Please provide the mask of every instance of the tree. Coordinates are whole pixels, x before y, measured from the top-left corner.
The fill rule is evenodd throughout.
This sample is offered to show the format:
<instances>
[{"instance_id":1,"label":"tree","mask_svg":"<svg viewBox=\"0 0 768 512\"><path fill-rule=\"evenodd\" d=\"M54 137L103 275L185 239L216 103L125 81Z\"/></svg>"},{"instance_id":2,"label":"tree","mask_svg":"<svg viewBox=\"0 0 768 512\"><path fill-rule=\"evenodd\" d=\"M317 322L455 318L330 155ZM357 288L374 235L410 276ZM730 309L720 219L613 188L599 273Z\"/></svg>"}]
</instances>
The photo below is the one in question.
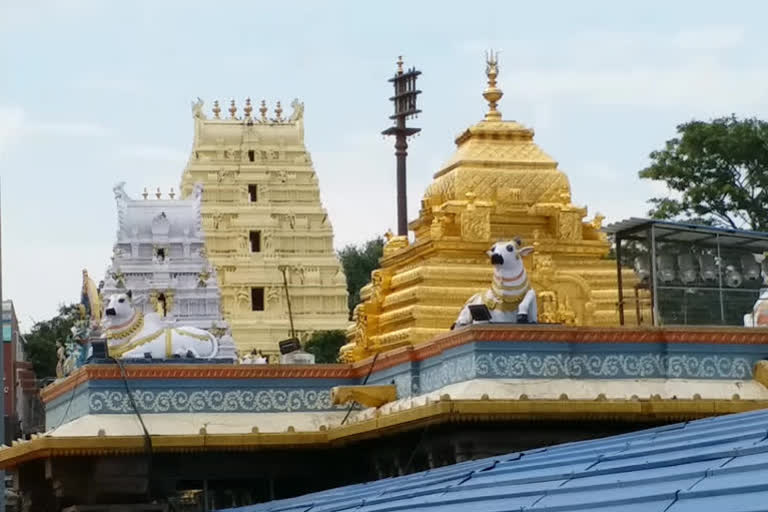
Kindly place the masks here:
<instances>
[{"instance_id":1,"label":"tree","mask_svg":"<svg viewBox=\"0 0 768 512\"><path fill-rule=\"evenodd\" d=\"M738 229L768 230L768 129L768 122L752 118L740 120L733 115L706 122L693 121L677 126L678 137L668 140L664 149L650 153L651 165L639 172L640 178L665 182L675 197L657 197L649 200L654 206L648 213L655 219L679 219Z\"/></svg>"},{"instance_id":2,"label":"tree","mask_svg":"<svg viewBox=\"0 0 768 512\"><path fill-rule=\"evenodd\" d=\"M338 252L347 280L348 296L349 319L352 320L352 313L356 305L360 303L360 289L371 281L371 272L379 267L379 259L382 257L384 242L383 238L379 237L368 241L361 245L348 245Z\"/></svg>"},{"instance_id":3,"label":"tree","mask_svg":"<svg viewBox=\"0 0 768 512\"><path fill-rule=\"evenodd\" d=\"M334 330L332 331L318 331L314 332L304 346L304 350L309 353L314 354L316 363L334 363L338 362L339 349L346 343L346 337L344 332L340 330Z\"/></svg>"},{"instance_id":4,"label":"tree","mask_svg":"<svg viewBox=\"0 0 768 512\"><path fill-rule=\"evenodd\" d=\"M36 322L28 333L24 335L25 343L24 349L27 360L31 362L37 378L56 377L57 353L56 341L65 342L71 337L71 330L74 324L79 318L79 306L75 304L60 306L58 314L50 320Z\"/></svg>"}]
</instances>

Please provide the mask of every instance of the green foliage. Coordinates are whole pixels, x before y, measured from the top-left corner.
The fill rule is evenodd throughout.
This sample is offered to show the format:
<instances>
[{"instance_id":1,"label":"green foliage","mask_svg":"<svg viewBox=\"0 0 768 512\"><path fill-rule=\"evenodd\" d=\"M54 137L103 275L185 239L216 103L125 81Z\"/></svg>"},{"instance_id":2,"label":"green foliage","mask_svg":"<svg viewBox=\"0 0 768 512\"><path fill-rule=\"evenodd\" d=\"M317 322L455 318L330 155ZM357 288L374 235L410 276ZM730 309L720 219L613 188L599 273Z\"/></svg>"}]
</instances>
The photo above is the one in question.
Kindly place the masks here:
<instances>
[{"instance_id":1,"label":"green foliage","mask_svg":"<svg viewBox=\"0 0 768 512\"><path fill-rule=\"evenodd\" d=\"M56 341L64 343L71 337L71 330L74 324L79 318L78 304L60 306L58 314L50 320L36 322L29 333L25 334L25 353L27 360L31 362L38 379L56 376L57 354Z\"/></svg>"},{"instance_id":2,"label":"green foliage","mask_svg":"<svg viewBox=\"0 0 768 512\"><path fill-rule=\"evenodd\" d=\"M338 252L347 280L349 316L350 320L352 319L352 313L356 305L360 303L360 289L371 281L371 272L379 267L379 260L382 256L384 243L384 239L380 237L375 239L370 240L359 246L353 245L349 245Z\"/></svg>"},{"instance_id":3,"label":"green foliage","mask_svg":"<svg viewBox=\"0 0 768 512\"><path fill-rule=\"evenodd\" d=\"M667 141L664 149L650 153L651 165L639 172L640 178L665 182L675 197L657 197L649 200L654 206L649 213L652 217L662 219L678 219L740 229L768 230L768 122L752 118L740 120L733 115L706 122L693 121L677 126L678 137Z\"/></svg>"},{"instance_id":4,"label":"green foliage","mask_svg":"<svg viewBox=\"0 0 768 512\"><path fill-rule=\"evenodd\" d=\"M334 363L338 362L339 349L346 343L345 333L340 330L334 330L332 331L317 331L313 333L309 340L305 344L304 349L306 352L314 354L316 363Z\"/></svg>"}]
</instances>

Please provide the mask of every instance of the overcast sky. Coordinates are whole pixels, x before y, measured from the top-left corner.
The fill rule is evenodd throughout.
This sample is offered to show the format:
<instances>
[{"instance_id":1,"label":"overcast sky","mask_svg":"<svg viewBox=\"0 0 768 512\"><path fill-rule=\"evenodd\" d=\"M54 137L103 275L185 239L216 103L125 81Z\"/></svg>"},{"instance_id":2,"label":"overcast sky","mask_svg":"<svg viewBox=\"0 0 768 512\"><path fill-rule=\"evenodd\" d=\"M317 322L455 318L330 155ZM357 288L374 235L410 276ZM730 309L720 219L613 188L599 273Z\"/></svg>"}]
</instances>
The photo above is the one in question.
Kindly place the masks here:
<instances>
[{"instance_id":1,"label":"overcast sky","mask_svg":"<svg viewBox=\"0 0 768 512\"><path fill-rule=\"evenodd\" d=\"M213 100L282 100L285 106L296 96L305 102L306 138L320 181L322 198L335 228L336 246L367 240L396 226L393 142L378 134L388 126L390 83L397 54L422 70L419 125L424 131L410 146L408 186L410 218L417 212L420 197L436 169L454 152L453 138L484 115L484 49L501 50L502 114L536 129L536 140L571 178L574 201L606 215L609 221L646 214L646 198L663 189L638 180L637 171L647 164L647 154L673 136L678 122L733 113L765 117L768 107L767 4L759 1L514 1L258 2L51 0L0 0L0 177L2 181L3 297L13 299L24 327L53 315L59 303L77 301L82 267L99 280L109 260L117 223L111 187L126 180L129 193L137 197L144 187L177 188L192 141L190 101L199 96L209 109Z\"/></svg>"}]
</instances>

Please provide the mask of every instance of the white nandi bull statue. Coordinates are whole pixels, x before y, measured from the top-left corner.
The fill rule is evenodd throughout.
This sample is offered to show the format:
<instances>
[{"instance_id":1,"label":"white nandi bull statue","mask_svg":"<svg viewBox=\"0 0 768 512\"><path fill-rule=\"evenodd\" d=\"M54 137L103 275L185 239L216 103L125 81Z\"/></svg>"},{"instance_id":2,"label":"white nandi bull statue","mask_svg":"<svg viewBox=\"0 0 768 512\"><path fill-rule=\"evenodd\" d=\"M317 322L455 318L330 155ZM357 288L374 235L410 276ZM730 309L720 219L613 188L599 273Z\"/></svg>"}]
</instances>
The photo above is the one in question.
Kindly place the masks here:
<instances>
[{"instance_id":1,"label":"white nandi bull statue","mask_svg":"<svg viewBox=\"0 0 768 512\"><path fill-rule=\"evenodd\" d=\"M744 315L744 327L768 327L768 287L762 291L751 312ZM756 260L761 263L762 275L768 285L768 253L754 257Z\"/></svg>"},{"instance_id":2,"label":"white nandi bull statue","mask_svg":"<svg viewBox=\"0 0 768 512\"><path fill-rule=\"evenodd\" d=\"M530 286L523 263L522 258L533 251L533 247L523 247L520 239L516 237L513 241L497 242L487 253L494 268L494 274L490 288L473 296L466 302L459 315L455 324L456 327L471 324L472 320L469 306L484 304L489 309L492 323L536 323L538 315L536 293Z\"/></svg>"},{"instance_id":3,"label":"white nandi bull statue","mask_svg":"<svg viewBox=\"0 0 768 512\"><path fill-rule=\"evenodd\" d=\"M110 355L114 357L131 358L143 358L145 353L150 353L153 359L160 359L176 357L216 358L219 348L219 342L211 333L194 327L174 327L165 323L157 313L144 314L133 307L132 292L112 295L106 305L104 320L104 329L108 344Z\"/></svg>"}]
</instances>

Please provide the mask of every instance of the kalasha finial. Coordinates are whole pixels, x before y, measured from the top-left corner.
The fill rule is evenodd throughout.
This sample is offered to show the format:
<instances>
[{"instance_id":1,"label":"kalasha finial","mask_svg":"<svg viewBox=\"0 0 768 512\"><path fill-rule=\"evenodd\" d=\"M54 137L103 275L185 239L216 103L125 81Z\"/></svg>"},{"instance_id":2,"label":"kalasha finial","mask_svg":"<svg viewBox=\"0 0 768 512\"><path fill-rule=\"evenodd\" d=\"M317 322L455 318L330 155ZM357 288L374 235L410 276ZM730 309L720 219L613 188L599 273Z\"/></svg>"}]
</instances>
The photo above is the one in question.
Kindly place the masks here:
<instances>
[{"instance_id":1,"label":"kalasha finial","mask_svg":"<svg viewBox=\"0 0 768 512\"><path fill-rule=\"evenodd\" d=\"M214 116L216 119L220 119L220 115L221 109L219 105L219 101L215 100L213 104L212 113L213 111Z\"/></svg>"},{"instance_id":2,"label":"kalasha finial","mask_svg":"<svg viewBox=\"0 0 768 512\"><path fill-rule=\"evenodd\" d=\"M244 111L246 119L247 118L251 118L251 114L253 109L250 98L246 98L245 103Z\"/></svg>"},{"instance_id":3,"label":"kalasha finial","mask_svg":"<svg viewBox=\"0 0 768 512\"><path fill-rule=\"evenodd\" d=\"M261 105L259 109L261 116L261 121L263 122L267 122L267 115L268 108L267 108L265 100L261 100Z\"/></svg>"},{"instance_id":4,"label":"kalasha finial","mask_svg":"<svg viewBox=\"0 0 768 512\"><path fill-rule=\"evenodd\" d=\"M155 196L156 194L157 199L160 199L161 197L161 192L159 187L158 186Z\"/></svg>"},{"instance_id":5,"label":"kalasha finial","mask_svg":"<svg viewBox=\"0 0 768 512\"><path fill-rule=\"evenodd\" d=\"M175 193L173 187L171 187L169 195L171 199L174 199L175 195Z\"/></svg>"},{"instance_id":6,"label":"kalasha finial","mask_svg":"<svg viewBox=\"0 0 768 512\"><path fill-rule=\"evenodd\" d=\"M147 199L149 194L148 193L146 186L143 191L142 195L145 200Z\"/></svg>"},{"instance_id":7,"label":"kalasha finial","mask_svg":"<svg viewBox=\"0 0 768 512\"><path fill-rule=\"evenodd\" d=\"M282 116L283 109L282 109L280 101L277 101L276 106L275 112L276 116L276 120L277 122L281 122L283 121Z\"/></svg>"},{"instance_id":8,"label":"kalasha finial","mask_svg":"<svg viewBox=\"0 0 768 512\"><path fill-rule=\"evenodd\" d=\"M402 56L398 56L397 67L397 74L399 75L403 74L403 64L404 64Z\"/></svg>"},{"instance_id":9,"label":"kalasha finial","mask_svg":"<svg viewBox=\"0 0 768 512\"><path fill-rule=\"evenodd\" d=\"M491 51L486 53L486 74L488 78L488 86L483 93L483 97L489 102L489 110L485 116L485 120L490 121L500 121L502 118L501 113L497 109L497 104L503 95L503 91L496 87L496 81L498 74L498 52Z\"/></svg>"},{"instance_id":10,"label":"kalasha finial","mask_svg":"<svg viewBox=\"0 0 768 512\"><path fill-rule=\"evenodd\" d=\"M228 110L230 114L230 119L236 119L236 116L237 108L235 104L235 100L233 99Z\"/></svg>"}]
</instances>

